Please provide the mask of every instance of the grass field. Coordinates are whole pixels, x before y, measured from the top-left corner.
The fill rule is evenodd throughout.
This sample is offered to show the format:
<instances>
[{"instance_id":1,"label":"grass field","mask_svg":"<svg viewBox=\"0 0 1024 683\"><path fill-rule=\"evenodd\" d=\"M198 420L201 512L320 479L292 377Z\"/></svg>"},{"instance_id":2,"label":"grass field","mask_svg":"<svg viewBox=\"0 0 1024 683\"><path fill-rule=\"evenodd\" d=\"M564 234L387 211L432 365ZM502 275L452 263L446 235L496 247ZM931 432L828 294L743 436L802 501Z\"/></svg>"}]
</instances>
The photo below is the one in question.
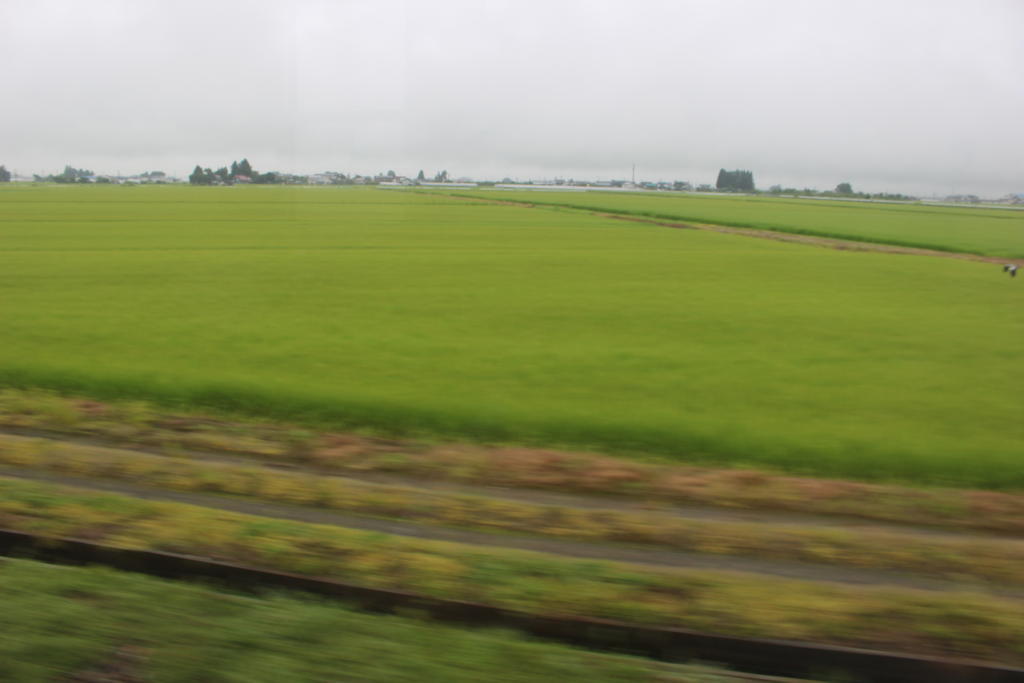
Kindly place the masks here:
<instances>
[{"instance_id":1,"label":"grass field","mask_svg":"<svg viewBox=\"0 0 1024 683\"><path fill-rule=\"evenodd\" d=\"M537 210L370 189L15 186L0 190L1 313L0 384L39 386L103 397L138 397L329 425L517 442L563 444L705 462L776 467L795 472L995 488L1024 488L1024 389L1021 374L1024 291L992 266L944 259L844 252L723 235L631 224L578 212ZM1012 231L1013 221L993 218L992 248ZM867 209L857 206L843 215L852 226Z\"/></svg>"},{"instance_id":2,"label":"grass field","mask_svg":"<svg viewBox=\"0 0 1024 683\"><path fill-rule=\"evenodd\" d=\"M968 253L1019 259L1024 258L1024 212L1010 209L945 207L914 204L863 203L766 197L715 197L673 194L646 194L598 192L510 191L467 192L460 190L459 195L570 207L681 221L753 228Z\"/></svg>"}]
</instances>

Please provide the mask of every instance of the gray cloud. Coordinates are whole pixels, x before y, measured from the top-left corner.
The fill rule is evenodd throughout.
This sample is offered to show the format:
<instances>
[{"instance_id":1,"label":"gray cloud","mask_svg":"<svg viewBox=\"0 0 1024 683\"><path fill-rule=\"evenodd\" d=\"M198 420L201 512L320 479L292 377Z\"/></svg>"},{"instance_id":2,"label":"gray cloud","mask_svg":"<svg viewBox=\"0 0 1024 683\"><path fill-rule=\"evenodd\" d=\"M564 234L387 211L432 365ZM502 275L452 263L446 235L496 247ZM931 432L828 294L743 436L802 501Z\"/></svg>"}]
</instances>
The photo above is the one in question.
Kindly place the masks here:
<instances>
[{"instance_id":1,"label":"gray cloud","mask_svg":"<svg viewBox=\"0 0 1024 683\"><path fill-rule=\"evenodd\" d=\"M923 1L640 2L562 1L317 2L94 0L88 3L9 0L0 5L1 162L22 172L53 172L68 163L101 171L159 169L184 174L196 163L217 166L246 155L259 169L428 172L444 168L462 176L625 177L635 162L644 178L711 182L720 166L751 168L761 187L776 183L827 188L844 179L859 189L996 195L1024 189L1024 90L1018 81L1024 62L1024 6L1014 0L981 2Z\"/></svg>"}]
</instances>

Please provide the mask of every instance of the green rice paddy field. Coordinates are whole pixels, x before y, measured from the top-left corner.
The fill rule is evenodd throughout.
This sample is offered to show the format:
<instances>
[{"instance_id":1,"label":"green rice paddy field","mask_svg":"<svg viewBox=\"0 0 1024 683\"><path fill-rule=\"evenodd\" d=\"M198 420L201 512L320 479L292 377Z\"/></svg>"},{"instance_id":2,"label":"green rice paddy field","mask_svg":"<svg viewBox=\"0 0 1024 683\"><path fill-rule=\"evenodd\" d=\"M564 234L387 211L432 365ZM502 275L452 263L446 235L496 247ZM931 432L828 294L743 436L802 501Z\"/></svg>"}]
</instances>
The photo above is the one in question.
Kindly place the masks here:
<instances>
[{"instance_id":1,"label":"green rice paddy field","mask_svg":"<svg viewBox=\"0 0 1024 683\"><path fill-rule=\"evenodd\" d=\"M232 187L66 187L13 185L0 190L0 385L42 387L100 397L129 397L292 420L323 426L585 448L695 462L778 468L801 473L997 488L1024 489L1024 280L1005 277L995 265L940 258L851 252L706 232L674 230L595 216L585 212L491 204L450 197L364 188ZM928 207L929 216L944 227L920 239L987 253L1022 252L1020 218L972 218L988 212ZM909 207L884 208L889 224L866 221L863 235L926 234ZM791 201L757 200L748 213L802 227L807 215ZM826 208L852 231L874 208ZM676 200L656 197L650 205L674 205Z\"/></svg>"},{"instance_id":2,"label":"green rice paddy field","mask_svg":"<svg viewBox=\"0 0 1024 683\"><path fill-rule=\"evenodd\" d=\"M526 191L458 191L462 195L586 209L654 218L750 228L969 253L1012 259L1024 258L1024 211L1010 208L967 208L914 204L876 203L748 196L713 196L649 193Z\"/></svg>"}]
</instances>

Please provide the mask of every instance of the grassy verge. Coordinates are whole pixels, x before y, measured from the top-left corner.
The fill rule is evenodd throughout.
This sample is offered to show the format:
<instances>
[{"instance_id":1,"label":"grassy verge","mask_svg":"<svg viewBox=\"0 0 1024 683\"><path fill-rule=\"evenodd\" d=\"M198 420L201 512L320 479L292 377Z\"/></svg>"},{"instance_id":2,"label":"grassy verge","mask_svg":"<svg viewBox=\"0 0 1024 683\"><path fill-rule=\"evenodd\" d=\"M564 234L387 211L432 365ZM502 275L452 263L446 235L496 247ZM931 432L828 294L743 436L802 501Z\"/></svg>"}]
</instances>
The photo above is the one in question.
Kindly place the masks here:
<instances>
[{"instance_id":1,"label":"grassy verge","mask_svg":"<svg viewBox=\"0 0 1024 683\"><path fill-rule=\"evenodd\" d=\"M106 402L61 396L44 391L0 390L0 426L98 438L120 444L157 448L169 453L189 449L253 456L270 461L292 463L327 472L379 472L466 483L619 496L670 503L846 516L872 520L918 524L957 529L1024 534L1024 495L998 492L900 486L782 475L765 470L708 468L641 462L588 453L374 438L358 434L323 433L286 424L234 420L181 412L171 413L141 402Z\"/></svg>"},{"instance_id":2,"label":"grassy verge","mask_svg":"<svg viewBox=\"0 0 1024 683\"><path fill-rule=\"evenodd\" d=\"M432 542L234 514L175 504L157 503L0 479L0 526L47 535L87 538L119 546L181 552L282 570L330 577L365 585L416 591L435 596L483 602L536 613L591 616L691 628L727 634L798 639L926 653L977 657L1008 663L1024 663L1024 602L976 593L940 593L884 588L858 588L692 571L660 571L601 562L564 560L534 553L479 550L455 544Z\"/></svg>"},{"instance_id":3,"label":"grassy verge","mask_svg":"<svg viewBox=\"0 0 1024 683\"><path fill-rule=\"evenodd\" d=\"M514 681L586 680L598 682L651 681L707 682L733 680L706 668L665 666L625 657L596 654L557 645L529 642L512 633L468 631L404 618L356 613L337 604L320 604L291 595L256 599L222 593L195 586L97 568L67 568L11 559L0 564L0 634L0 679L23 683L121 681L178 683L234 681L308 683L330 680L391 681Z\"/></svg>"},{"instance_id":4,"label":"grassy verge","mask_svg":"<svg viewBox=\"0 0 1024 683\"><path fill-rule=\"evenodd\" d=\"M240 465L173 458L38 440L0 440L0 463L58 473L123 481L163 489L240 495L266 501L333 509L357 514L481 530L515 532L586 541L624 542L693 552L778 560L793 560L839 566L902 570L932 577L1024 585L1024 541L949 538L884 532L774 526L762 524L682 519L653 513L577 508L421 490L395 486L370 486L344 479Z\"/></svg>"}]
</instances>

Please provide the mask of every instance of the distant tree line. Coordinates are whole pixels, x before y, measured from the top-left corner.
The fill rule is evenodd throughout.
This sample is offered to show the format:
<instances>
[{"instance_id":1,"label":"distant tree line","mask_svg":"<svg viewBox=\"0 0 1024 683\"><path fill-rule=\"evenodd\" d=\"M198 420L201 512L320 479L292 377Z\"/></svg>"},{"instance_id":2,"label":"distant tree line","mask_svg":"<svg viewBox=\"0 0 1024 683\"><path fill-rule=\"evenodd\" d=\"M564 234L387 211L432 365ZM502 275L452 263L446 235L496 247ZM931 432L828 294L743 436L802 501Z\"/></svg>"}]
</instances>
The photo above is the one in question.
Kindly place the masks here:
<instances>
[{"instance_id":1,"label":"distant tree line","mask_svg":"<svg viewBox=\"0 0 1024 683\"><path fill-rule=\"evenodd\" d=\"M273 172L260 173L254 170L248 159L244 158L240 161L232 161L230 167L226 166L213 170L196 165L193 171L189 176L189 182L194 185L231 185L239 183L272 184L304 182L306 176L295 176Z\"/></svg>"},{"instance_id":2,"label":"distant tree line","mask_svg":"<svg viewBox=\"0 0 1024 683\"><path fill-rule=\"evenodd\" d=\"M406 178L397 174L394 170L388 170L383 173L375 175L346 174L334 171L327 171L310 175L300 175L274 172L258 173L246 158L215 170L197 165L187 179L194 185L231 185L241 183L268 184L362 185L369 185L384 182L407 182ZM435 182L447 182L451 180L448 170L441 170L432 177ZM428 176L421 170L416 179L422 182Z\"/></svg>"},{"instance_id":3,"label":"distant tree line","mask_svg":"<svg viewBox=\"0 0 1024 683\"><path fill-rule=\"evenodd\" d=\"M59 174L51 175L47 176L33 175L33 179L37 182L76 183L87 183L92 182L95 175L92 170L78 169L66 164L64 171Z\"/></svg>"},{"instance_id":4,"label":"distant tree line","mask_svg":"<svg viewBox=\"0 0 1024 683\"><path fill-rule=\"evenodd\" d=\"M255 171L248 160L244 158L240 161L232 161L230 167L226 166L213 170L196 165L189 177L189 182L194 185L231 185L237 183L273 184L279 182L279 174L271 172L261 174Z\"/></svg>"},{"instance_id":5,"label":"distant tree line","mask_svg":"<svg viewBox=\"0 0 1024 683\"><path fill-rule=\"evenodd\" d=\"M744 170L739 170L727 171L723 168L719 172L716 184L716 189L722 191L738 191L753 192L755 189L753 175L752 171Z\"/></svg>"},{"instance_id":6,"label":"distant tree line","mask_svg":"<svg viewBox=\"0 0 1024 683\"><path fill-rule=\"evenodd\" d=\"M945 201L951 202L976 204L982 202L981 198L973 194L953 194L945 197Z\"/></svg>"},{"instance_id":7,"label":"distant tree line","mask_svg":"<svg viewBox=\"0 0 1024 683\"><path fill-rule=\"evenodd\" d=\"M66 165L61 173L48 175L33 174L33 182L50 182L66 184L84 184L91 183L104 184L121 183L130 184L149 183L162 184L176 181L162 171L149 171L125 178L120 176L98 175L91 170L76 168L70 165ZM0 165L0 182L7 182L12 179L11 174L4 167Z\"/></svg>"},{"instance_id":8,"label":"distant tree line","mask_svg":"<svg viewBox=\"0 0 1024 683\"><path fill-rule=\"evenodd\" d=\"M780 185L772 185L767 192L774 195L788 195L834 197L868 199L901 200L913 200L914 197L897 193L877 193L855 192L850 182L841 182L831 191L820 191L810 188L799 189L791 187L786 188Z\"/></svg>"},{"instance_id":9,"label":"distant tree line","mask_svg":"<svg viewBox=\"0 0 1024 683\"><path fill-rule=\"evenodd\" d=\"M10 182L12 178L12 175L10 171L6 169L5 165L0 165L0 182Z\"/></svg>"}]
</instances>

